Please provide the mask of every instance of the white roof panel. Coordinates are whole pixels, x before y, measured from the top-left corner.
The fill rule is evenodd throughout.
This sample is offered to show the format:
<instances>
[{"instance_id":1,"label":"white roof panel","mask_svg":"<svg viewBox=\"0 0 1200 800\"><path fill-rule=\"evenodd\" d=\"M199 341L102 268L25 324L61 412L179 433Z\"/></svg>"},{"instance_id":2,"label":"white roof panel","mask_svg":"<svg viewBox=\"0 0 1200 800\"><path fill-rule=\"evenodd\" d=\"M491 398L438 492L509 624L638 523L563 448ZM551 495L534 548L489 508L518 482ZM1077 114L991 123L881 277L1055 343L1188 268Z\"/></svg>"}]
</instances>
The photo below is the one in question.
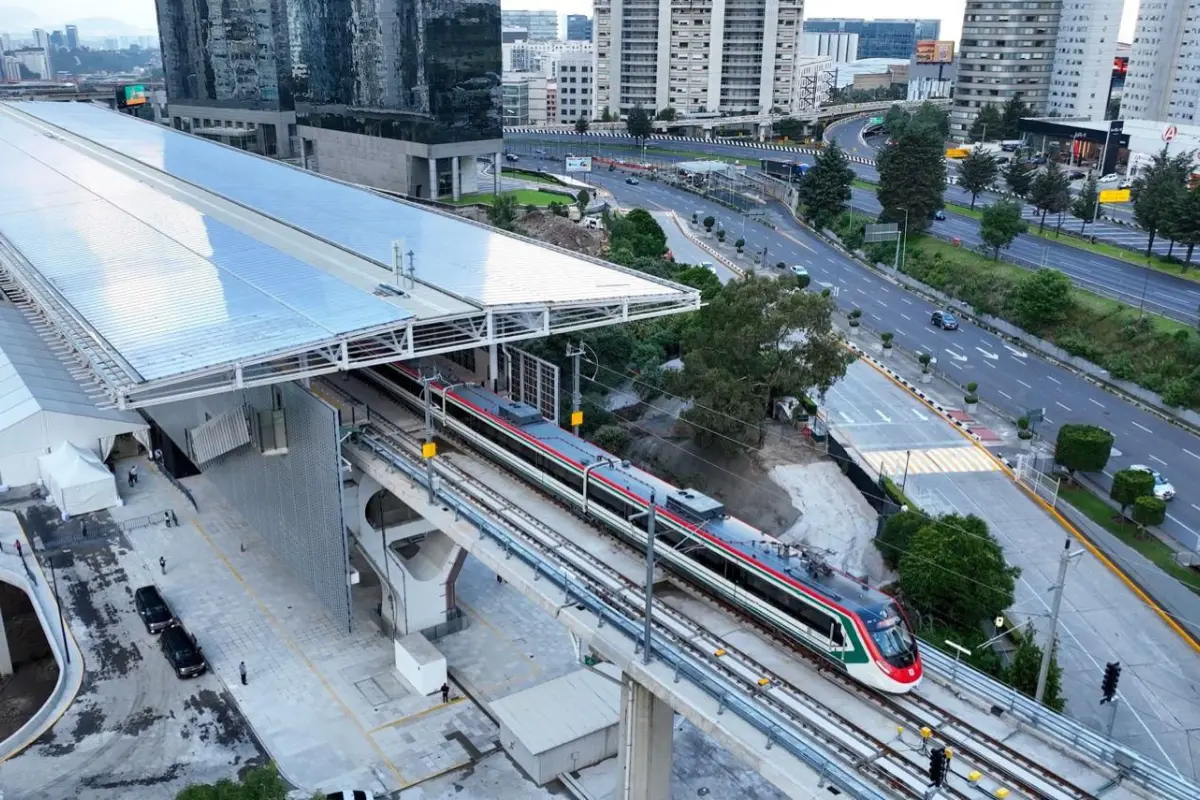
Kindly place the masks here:
<instances>
[{"instance_id":1,"label":"white roof panel","mask_svg":"<svg viewBox=\"0 0 1200 800\"><path fill-rule=\"evenodd\" d=\"M15 108L186 181L309 232L384 265L392 262L392 242L399 238L414 255L417 279L483 306L600 302L623 298L678 297L681 288L639 273L541 246L413 204L397 201L289 166L90 105L67 103L24 103Z\"/></svg>"},{"instance_id":2,"label":"white roof panel","mask_svg":"<svg viewBox=\"0 0 1200 800\"><path fill-rule=\"evenodd\" d=\"M539 754L617 724L620 718L620 685L589 670L581 670L492 702L492 711L532 754Z\"/></svg>"}]
</instances>

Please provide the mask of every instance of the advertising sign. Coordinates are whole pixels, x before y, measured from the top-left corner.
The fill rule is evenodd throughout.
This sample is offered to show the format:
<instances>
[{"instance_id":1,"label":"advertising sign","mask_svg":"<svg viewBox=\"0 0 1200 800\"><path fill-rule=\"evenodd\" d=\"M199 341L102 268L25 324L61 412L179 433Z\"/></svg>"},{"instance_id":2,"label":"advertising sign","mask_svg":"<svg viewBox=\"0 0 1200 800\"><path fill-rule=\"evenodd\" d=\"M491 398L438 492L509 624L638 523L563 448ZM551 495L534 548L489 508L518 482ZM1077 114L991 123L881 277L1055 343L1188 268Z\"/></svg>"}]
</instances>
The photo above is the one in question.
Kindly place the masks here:
<instances>
[{"instance_id":1,"label":"advertising sign","mask_svg":"<svg viewBox=\"0 0 1200 800\"><path fill-rule=\"evenodd\" d=\"M955 42L950 40L921 40L916 43L916 64L952 64Z\"/></svg>"},{"instance_id":2,"label":"advertising sign","mask_svg":"<svg viewBox=\"0 0 1200 800\"><path fill-rule=\"evenodd\" d=\"M592 172L592 157L570 157L566 159L565 168L567 173L578 172Z\"/></svg>"},{"instance_id":3,"label":"advertising sign","mask_svg":"<svg viewBox=\"0 0 1200 800\"><path fill-rule=\"evenodd\" d=\"M968 157L970 153L970 150L966 148L948 148L945 153L945 157L951 159L964 159Z\"/></svg>"},{"instance_id":4,"label":"advertising sign","mask_svg":"<svg viewBox=\"0 0 1200 800\"><path fill-rule=\"evenodd\" d=\"M1101 190L1098 194L1100 203L1123 203L1131 201L1131 190L1127 189L1112 189L1108 190Z\"/></svg>"},{"instance_id":5,"label":"advertising sign","mask_svg":"<svg viewBox=\"0 0 1200 800\"><path fill-rule=\"evenodd\" d=\"M118 87L117 92L117 102L118 108L123 108L140 106L146 104L148 100L146 91L144 85L140 84L135 84Z\"/></svg>"}]
</instances>

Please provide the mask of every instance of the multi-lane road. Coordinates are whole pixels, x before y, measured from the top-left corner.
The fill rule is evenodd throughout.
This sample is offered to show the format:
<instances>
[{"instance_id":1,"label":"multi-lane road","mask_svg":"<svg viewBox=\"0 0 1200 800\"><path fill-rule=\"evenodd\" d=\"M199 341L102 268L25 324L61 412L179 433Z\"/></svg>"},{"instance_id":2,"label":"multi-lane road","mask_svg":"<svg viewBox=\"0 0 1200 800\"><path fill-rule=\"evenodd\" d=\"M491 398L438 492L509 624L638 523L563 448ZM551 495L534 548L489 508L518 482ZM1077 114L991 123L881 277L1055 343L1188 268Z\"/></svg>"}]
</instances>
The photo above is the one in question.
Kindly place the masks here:
<instances>
[{"instance_id":1,"label":"multi-lane road","mask_svg":"<svg viewBox=\"0 0 1200 800\"><path fill-rule=\"evenodd\" d=\"M845 310L861 307L866 326L894 333L899 346L932 354L938 359L938 367L958 383L979 382L979 394L1014 418L1033 408L1045 408L1047 420L1038 432L1053 440L1059 425L1069 422L1099 424L1115 433L1117 454L1111 459L1107 474L1134 463L1150 464L1169 476L1178 491L1163 528L1189 547L1200 548L1200 494L1192 491L1200 482L1200 439L1136 407L1069 372L1028 353L969 323L954 332L943 332L928 325L934 306L919 296L907 292L806 231L781 206L770 212L777 231L754 222L745 222L747 250L768 248L768 264L780 261L807 265L815 282L837 288L837 304ZM686 221L694 211L715 216L729 233L741 235L744 218L704 198L647 180L633 186L625 183L625 173L600 170L587 178L613 194L619 204L661 211L673 210ZM561 171L562 162L549 153L545 159L522 158L526 166Z\"/></svg>"}]
</instances>

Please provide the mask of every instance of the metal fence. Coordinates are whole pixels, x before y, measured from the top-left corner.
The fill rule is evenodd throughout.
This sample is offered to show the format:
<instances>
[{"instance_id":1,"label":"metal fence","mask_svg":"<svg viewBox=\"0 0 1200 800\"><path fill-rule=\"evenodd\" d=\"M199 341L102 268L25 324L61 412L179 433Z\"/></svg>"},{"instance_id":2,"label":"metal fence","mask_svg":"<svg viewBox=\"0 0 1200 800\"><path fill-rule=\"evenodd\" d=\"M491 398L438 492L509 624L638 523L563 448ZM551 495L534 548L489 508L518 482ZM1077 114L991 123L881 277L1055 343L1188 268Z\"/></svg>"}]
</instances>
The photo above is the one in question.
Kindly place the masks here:
<instances>
[{"instance_id":1,"label":"metal fence","mask_svg":"<svg viewBox=\"0 0 1200 800\"><path fill-rule=\"evenodd\" d=\"M1060 480L1039 469L1038 457L1030 453L1021 453L1017 457L1014 473L1018 479L1039 496L1053 507L1057 506L1058 495L1060 484Z\"/></svg>"}]
</instances>

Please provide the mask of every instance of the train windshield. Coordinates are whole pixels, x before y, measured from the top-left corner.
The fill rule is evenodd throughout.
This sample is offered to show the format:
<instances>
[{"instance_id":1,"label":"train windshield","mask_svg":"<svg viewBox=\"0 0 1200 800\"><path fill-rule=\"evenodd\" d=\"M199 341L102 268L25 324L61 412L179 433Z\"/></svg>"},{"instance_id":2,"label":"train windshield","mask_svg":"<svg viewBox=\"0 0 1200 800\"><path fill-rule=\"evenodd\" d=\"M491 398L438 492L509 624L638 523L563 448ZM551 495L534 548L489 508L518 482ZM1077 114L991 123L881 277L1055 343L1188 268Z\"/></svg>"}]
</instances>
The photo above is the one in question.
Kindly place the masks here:
<instances>
[{"instance_id":1,"label":"train windshield","mask_svg":"<svg viewBox=\"0 0 1200 800\"><path fill-rule=\"evenodd\" d=\"M875 625L871 635L883 658L894 667L901 668L912 666L916 660L917 650L916 641L903 618L895 608L889 608L882 620Z\"/></svg>"}]
</instances>

